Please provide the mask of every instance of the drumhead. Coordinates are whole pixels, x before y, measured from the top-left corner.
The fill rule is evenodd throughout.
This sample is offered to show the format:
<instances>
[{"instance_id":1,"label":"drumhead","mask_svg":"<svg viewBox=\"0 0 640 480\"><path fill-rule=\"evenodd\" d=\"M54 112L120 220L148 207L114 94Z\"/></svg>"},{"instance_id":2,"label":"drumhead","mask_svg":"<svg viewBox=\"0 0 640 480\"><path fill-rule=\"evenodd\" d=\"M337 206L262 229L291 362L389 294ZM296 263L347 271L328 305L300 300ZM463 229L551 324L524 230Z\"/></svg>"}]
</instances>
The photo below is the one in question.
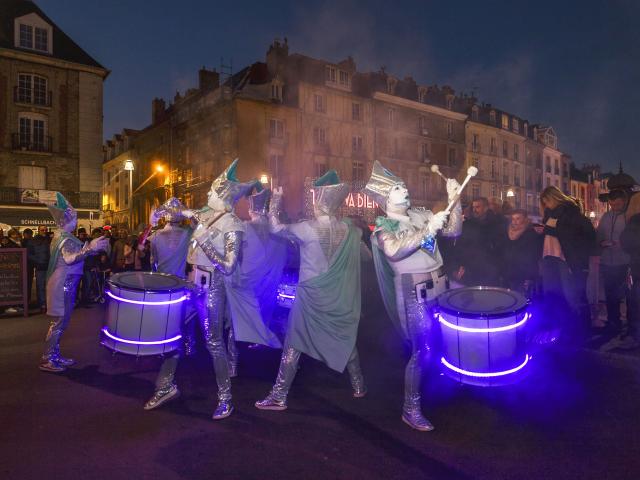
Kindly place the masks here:
<instances>
[{"instance_id":1,"label":"drumhead","mask_svg":"<svg viewBox=\"0 0 640 480\"><path fill-rule=\"evenodd\" d=\"M168 293L183 290L186 286L186 282L177 276L169 274L154 272L139 272L134 271L130 272L121 272L113 275L108 281L110 285L124 289L136 291L143 291Z\"/></svg>"},{"instance_id":2,"label":"drumhead","mask_svg":"<svg viewBox=\"0 0 640 480\"><path fill-rule=\"evenodd\" d=\"M518 313L525 309L528 305L528 301L523 295L518 292L498 287L490 287L479 286L450 290L443 293L436 300L441 311L458 316L462 316L472 318L502 317Z\"/></svg>"}]
</instances>

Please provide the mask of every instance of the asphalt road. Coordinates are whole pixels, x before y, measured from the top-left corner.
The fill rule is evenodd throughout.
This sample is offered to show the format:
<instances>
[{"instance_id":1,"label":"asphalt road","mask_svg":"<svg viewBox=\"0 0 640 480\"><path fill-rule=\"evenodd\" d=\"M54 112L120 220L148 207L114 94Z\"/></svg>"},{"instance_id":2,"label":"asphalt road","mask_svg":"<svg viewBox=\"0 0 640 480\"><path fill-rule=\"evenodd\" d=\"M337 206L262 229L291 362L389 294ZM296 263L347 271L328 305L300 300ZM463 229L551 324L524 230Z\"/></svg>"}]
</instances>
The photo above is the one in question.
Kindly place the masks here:
<instances>
[{"instance_id":1,"label":"asphalt road","mask_svg":"<svg viewBox=\"0 0 640 480\"><path fill-rule=\"evenodd\" d=\"M632 367L616 366L583 352L557 350L534 356L530 377L516 386L487 389L460 386L432 369L424 386L424 410L437 429L426 434L410 430L400 419L405 351L378 304L366 301L359 346L370 393L364 399L351 399L348 379L305 357L289 398L289 409L284 412L258 411L252 404L268 392L277 370L279 351L241 349L240 376L232 382L236 413L218 423L209 419L215 405L214 371L201 344L196 356L182 360L177 376L182 398L148 413L141 408L151 394L159 359L113 356L97 343L102 313L100 307L76 310L62 345L64 354L78 359L78 364L61 375L42 373L36 368L48 322L45 316L0 318L0 479L112 479L128 478L183 479L227 478L236 479L376 479L502 479L640 479L640 373Z\"/></svg>"}]
</instances>

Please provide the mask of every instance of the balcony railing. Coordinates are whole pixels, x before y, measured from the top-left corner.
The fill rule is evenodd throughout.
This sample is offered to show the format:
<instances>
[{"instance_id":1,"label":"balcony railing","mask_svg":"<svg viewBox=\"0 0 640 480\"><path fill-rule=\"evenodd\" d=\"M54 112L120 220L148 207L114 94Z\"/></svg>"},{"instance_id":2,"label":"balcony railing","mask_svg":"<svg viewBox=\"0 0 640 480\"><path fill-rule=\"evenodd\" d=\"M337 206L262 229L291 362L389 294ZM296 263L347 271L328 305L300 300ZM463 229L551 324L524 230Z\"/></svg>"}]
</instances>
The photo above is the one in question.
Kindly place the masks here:
<instances>
[{"instance_id":1,"label":"balcony railing","mask_svg":"<svg viewBox=\"0 0 640 480\"><path fill-rule=\"evenodd\" d=\"M41 190L37 189L18 188L8 187L0 187L0 203L7 205L23 205L30 204L41 205L39 197ZM99 192L75 192L61 191L65 198L76 208L93 209L100 210L100 196Z\"/></svg>"},{"instance_id":2,"label":"balcony railing","mask_svg":"<svg viewBox=\"0 0 640 480\"><path fill-rule=\"evenodd\" d=\"M52 94L51 90L44 92L44 95L36 95L34 90L20 91L19 86L14 86L13 95L14 93L14 102L18 103L34 105L36 106L51 107L52 103Z\"/></svg>"},{"instance_id":3,"label":"balcony railing","mask_svg":"<svg viewBox=\"0 0 640 480\"><path fill-rule=\"evenodd\" d=\"M14 133L12 136L12 150L52 153L52 136L46 136L38 138L31 136L20 135L19 133Z\"/></svg>"}]
</instances>

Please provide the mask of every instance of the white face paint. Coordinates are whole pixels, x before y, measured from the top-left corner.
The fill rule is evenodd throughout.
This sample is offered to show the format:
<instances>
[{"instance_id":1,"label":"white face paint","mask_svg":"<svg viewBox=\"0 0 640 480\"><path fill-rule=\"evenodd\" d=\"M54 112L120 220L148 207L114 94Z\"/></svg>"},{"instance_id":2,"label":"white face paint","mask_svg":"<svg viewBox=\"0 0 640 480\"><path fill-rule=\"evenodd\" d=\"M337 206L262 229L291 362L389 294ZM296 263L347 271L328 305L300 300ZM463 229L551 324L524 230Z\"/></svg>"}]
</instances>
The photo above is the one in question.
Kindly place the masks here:
<instances>
[{"instance_id":1,"label":"white face paint","mask_svg":"<svg viewBox=\"0 0 640 480\"><path fill-rule=\"evenodd\" d=\"M214 190L210 190L208 194L208 206L212 209L217 212L222 211L226 209L224 202L220 199L218 195Z\"/></svg>"},{"instance_id":2,"label":"white face paint","mask_svg":"<svg viewBox=\"0 0 640 480\"><path fill-rule=\"evenodd\" d=\"M405 213L410 206L409 191L403 183L398 185L394 185L391 189L387 201L387 210L392 211L398 213Z\"/></svg>"}]
</instances>

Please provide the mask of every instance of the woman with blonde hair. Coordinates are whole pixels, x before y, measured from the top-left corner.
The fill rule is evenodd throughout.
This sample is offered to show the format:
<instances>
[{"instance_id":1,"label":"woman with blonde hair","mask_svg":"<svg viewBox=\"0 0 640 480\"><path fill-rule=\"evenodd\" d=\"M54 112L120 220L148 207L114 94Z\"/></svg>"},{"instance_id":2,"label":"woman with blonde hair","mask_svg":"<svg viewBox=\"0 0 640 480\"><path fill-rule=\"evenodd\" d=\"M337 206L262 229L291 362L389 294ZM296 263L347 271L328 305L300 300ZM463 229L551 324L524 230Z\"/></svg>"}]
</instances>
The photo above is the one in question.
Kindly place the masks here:
<instances>
[{"instance_id":1,"label":"woman with blonde hair","mask_svg":"<svg viewBox=\"0 0 640 480\"><path fill-rule=\"evenodd\" d=\"M573 198L565 194L555 186L544 188L540 198L544 210L543 221L543 249L541 267L546 315L545 319L554 323L548 326L571 343L579 343L586 339L589 326L589 316L586 298L586 282L589 265L589 257L594 254L596 233L590 221L582 214L579 203Z\"/></svg>"},{"instance_id":2,"label":"woman with blonde hair","mask_svg":"<svg viewBox=\"0 0 640 480\"><path fill-rule=\"evenodd\" d=\"M620 242L623 249L630 257L630 268L628 282L631 291L628 298L627 313L627 328L619 338L616 347L623 349L632 349L640 346L639 329L638 322L640 318L640 193L636 193L631 196L626 213L627 224L620 237Z\"/></svg>"}]
</instances>

